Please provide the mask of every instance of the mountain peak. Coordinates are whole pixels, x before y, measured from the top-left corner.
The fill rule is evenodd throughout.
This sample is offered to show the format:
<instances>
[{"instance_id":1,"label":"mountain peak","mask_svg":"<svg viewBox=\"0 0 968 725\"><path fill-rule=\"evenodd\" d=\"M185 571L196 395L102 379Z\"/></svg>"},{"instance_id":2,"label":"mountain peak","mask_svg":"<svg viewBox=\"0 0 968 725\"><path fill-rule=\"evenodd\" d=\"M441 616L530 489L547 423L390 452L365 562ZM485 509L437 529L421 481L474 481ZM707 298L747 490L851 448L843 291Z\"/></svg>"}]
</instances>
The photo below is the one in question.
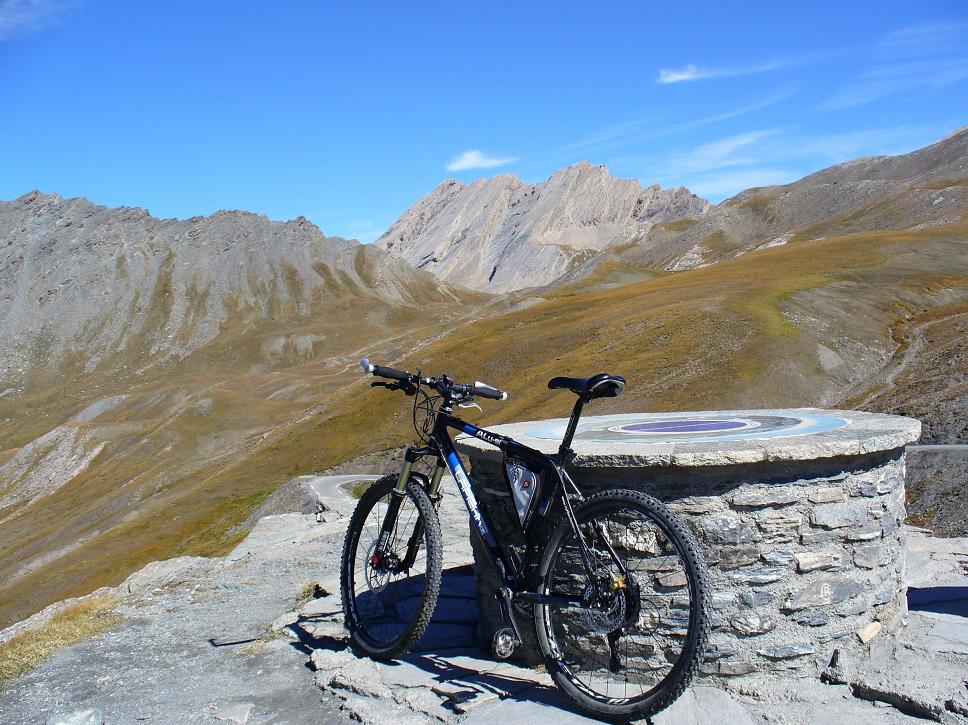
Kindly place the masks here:
<instances>
[{"instance_id":1,"label":"mountain peak","mask_svg":"<svg viewBox=\"0 0 968 725\"><path fill-rule=\"evenodd\" d=\"M642 236L654 223L704 215L712 205L682 189L665 190L657 185L643 187L637 180L615 178L605 166L583 161L558 170L540 184L526 184L513 174L501 174L465 185L449 179L413 205L375 243L401 257L412 265L431 272L441 278L476 289L497 293L550 283L564 275L578 257Z\"/></svg>"}]
</instances>

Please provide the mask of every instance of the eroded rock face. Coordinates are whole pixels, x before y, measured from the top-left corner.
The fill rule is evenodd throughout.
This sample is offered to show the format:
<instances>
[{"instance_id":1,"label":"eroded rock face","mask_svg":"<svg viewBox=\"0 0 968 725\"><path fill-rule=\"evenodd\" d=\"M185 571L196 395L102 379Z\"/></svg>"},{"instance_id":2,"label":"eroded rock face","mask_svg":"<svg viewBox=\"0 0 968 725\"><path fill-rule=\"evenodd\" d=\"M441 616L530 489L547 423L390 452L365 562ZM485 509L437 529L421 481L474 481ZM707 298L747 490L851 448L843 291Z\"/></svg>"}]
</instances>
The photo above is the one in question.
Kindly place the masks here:
<instances>
[{"instance_id":1,"label":"eroded rock face","mask_svg":"<svg viewBox=\"0 0 968 725\"><path fill-rule=\"evenodd\" d=\"M414 304L423 284L436 285L436 281L372 247L336 237L327 237L303 216L283 223L249 212L227 211L185 220L155 218L144 209L102 207L82 198L68 199L35 191L0 205L0 316L4 339L0 349L0 379L13 386L32 373L69 358L81 358L80 369L86 373L124 353L130 366L181 359L215 338L231 316L254 320L308 314L349 289L397 305ZM264 349L265 356L291 351L306 353L317 341L308 336L276 340L277 349Z\"/></svg>"},{"instance_id":2,"label":"eroded rock face","mask_svg":"<svg viewBox=\"0 0 968 725\"><path fill-rule=\"evenodd\" d=\"M468 185L450 179L412 206L377 240L376 245L401 256L410 264L451 282L487 292L502 292L547 284L562 276L577 256L636 239L655 223L702 216L712 205L681 187L666 190L656 185L643 188L637 181L615 178L605 167L582 163L560 170L540 184L526 184L515 176L504 174Z\"/></svg>"}]
</instances>

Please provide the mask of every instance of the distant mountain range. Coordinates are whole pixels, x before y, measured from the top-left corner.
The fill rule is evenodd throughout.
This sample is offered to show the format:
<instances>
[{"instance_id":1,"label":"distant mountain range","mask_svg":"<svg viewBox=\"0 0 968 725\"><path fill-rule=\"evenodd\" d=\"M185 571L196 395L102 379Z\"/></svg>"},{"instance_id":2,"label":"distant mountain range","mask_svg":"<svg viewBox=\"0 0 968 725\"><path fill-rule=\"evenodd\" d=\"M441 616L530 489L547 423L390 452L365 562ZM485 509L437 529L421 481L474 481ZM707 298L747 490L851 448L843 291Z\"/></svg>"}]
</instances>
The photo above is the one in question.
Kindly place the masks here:
<instances>
[{"instance_id":1,"label":"distant mountain range","mask_svg":"<svg viewBox=\"0 0 968 725\"><path fill-rule=\"evenodd\" d=\"M493 293L543 286L559 281L591 258L593 268L604 258L616 256L660 269L678 271L724 259L758 248L782 244L797 234L800 238L874 228L897 229L916 223L955 219L965 209L966 191L957 186L943 194L936 193L946 182L965 178L968 155L968 133L963 129L936 144L904 156L862 158L821 171L792 184L751 189L714 207L681 187L668 190L610 176L606 168L584 162L557 172L542 184L526 185L513 175L501 175L467 185L450 179L408 209L375 243L416 267L432 272L442 280Z\"/></svg>"},{"instance_id":2,"label":"distant mountain range","mask_svg":"<svg viewBox=\"0 0 968 725\"><path fill-rule=\"evenodd\" d=\"M0 317L3 321L5 343L0 349L0 378L15 382L75 360L77 376L94 373L102 366L114 370L109 356L127 354L132 373L185 358L214 340L229 322L306 317L321 306L350 295L392 307L414 306L431 299L457 301L461 298L446 285L373 247L335 237L326 238L305 218L280 223L252 213L224 211L187 220L158 219L138 208L109 209L86 201L33 192L0 206ZM325 338L266 342L278 354L305 354Z\"/></svg>"},{"instance_id":3,"label":"distant mountain range","mask_svg":"<svg viewBox=\"0 0 968 725\"><path fill-rule=\"evenodd\" d=\"M178 221L33 191L0 207L0 627L57 599L119 580L144 563L178 554L222 552L240 538L248 515L286 480L410 440L408 401L369 388L356 367L358 357L498 384L512 393L507 403L485 405L487 423L566 414L568 402L545 386L551 376L608 370L628 376L629 386L608 412L839 404L921 416L928 442L968 442L968 131L962 130L931 146L905 156L862 159L825 170L788 185L751 189L715 206L687 192L613 178L602 166L576 164L533 186L506 175L468 185L447 181L411 208L373 246L325 236L305 219L278 222L240 211Z\"/></svg>"}]
</instances>

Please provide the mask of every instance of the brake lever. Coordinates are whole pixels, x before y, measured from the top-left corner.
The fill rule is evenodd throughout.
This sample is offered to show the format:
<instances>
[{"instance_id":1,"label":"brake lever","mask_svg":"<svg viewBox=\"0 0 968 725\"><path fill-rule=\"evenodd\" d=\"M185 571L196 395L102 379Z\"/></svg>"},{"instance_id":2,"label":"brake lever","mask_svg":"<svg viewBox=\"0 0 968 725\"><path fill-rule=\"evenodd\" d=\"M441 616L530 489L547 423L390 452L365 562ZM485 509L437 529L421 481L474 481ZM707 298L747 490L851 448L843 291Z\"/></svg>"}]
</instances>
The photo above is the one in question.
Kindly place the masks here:
<instances>
[{"instance_id":1,"label":"brake lever","mask_svg":"<svg viewBox=\"0 0 968 725\"><path fill-rule=\"evenodd\" d=\"M458 403L458 407L463 408L477 408L479 411L483 412L481 407L478 403L473 401Z\"/></svg>"},{"instance_id":2,"label":"brake lever","mask_svg":"<svg viewBox=\"0 0 968 725\"><path fill-rule=\"evenodd\" d=\"M416 394L416 387L411 383L403 381L389 383L381 381L374 381L370 383L371 387L384 387L390 390L402 390L409 396Z\"/></svg>"}]
</instances>

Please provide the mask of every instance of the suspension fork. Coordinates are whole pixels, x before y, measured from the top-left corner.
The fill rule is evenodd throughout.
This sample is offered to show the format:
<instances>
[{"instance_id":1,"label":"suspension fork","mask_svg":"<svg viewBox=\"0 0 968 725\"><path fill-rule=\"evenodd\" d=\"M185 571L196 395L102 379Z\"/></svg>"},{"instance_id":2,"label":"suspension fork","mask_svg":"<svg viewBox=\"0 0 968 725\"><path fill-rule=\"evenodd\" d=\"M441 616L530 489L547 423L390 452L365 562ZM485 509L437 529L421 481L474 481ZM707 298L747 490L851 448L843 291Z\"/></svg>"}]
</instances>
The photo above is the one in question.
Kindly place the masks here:
<instances>
[{"instance_id":1,"label":"suspension fork","mask_svg":"<svg viewBox=\"0 0 968 725\"><path fill-rule=\"evenodd\" d=\"M418 518L407 545L407 553L401 565L402 569L408 569L413 566L414 562L419 551L420 545L423 538L425 526L422 518ZM436 509L439 498L439 491L443 474L445 470L445 466L442 460L438 459L428 486L428 494Z\"/></svg>"},{"instance_id":2,"label":"suspension fork","mask_svg":"<svg viewBox=\"0 0 968 725\"><path fill-rule=\"evenodd\" d=\"M400 509L412 474L412 465L422 453L408 447L396 486L392 490L387 510L382 523L378 548L379 552L386 553L391 543ZM407 544L407 552L401 563L401 568L405 570L412 566L419 551L425 528L422 518L418 518ZM442 476L447 467L439 457L427 488L428 495L435 504L439 499L439 492Z\"/></svg>"},{"instance_id":3,"label":"suspension fork","mask_svg":"<svg viewBox=\"0 0 968 725\"><path fill-rule=\"evenodd\" d=\"M413 454L413 449L408 448L406 452L405 457L397 483L391 493L386 512L382 523L376 552L385 553L391 541L396 524L399 511L406 493L411 474L413 464L416 458Z\"/></svg>"}]
</instances>

